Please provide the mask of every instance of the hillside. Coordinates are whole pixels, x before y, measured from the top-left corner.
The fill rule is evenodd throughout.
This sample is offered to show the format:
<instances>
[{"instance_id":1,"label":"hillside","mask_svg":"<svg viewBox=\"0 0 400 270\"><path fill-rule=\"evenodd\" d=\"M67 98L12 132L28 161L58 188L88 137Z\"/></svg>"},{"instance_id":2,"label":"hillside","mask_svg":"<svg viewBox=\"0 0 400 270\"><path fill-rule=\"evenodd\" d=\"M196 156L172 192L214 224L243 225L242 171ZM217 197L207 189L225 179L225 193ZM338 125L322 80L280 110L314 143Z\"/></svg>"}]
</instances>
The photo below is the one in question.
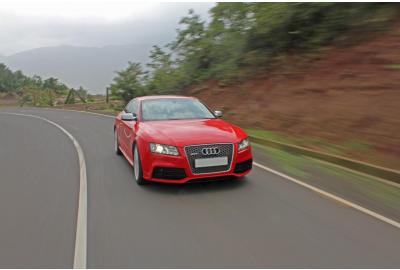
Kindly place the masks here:
<instances>
[{"instance_id":1,"label":"hillside","mask_svg":"<svg viewBox=\"0 0 400 270\"><path fill-rule=\"evenodd\" d=\"M305 61L304 56L294 55L282 61L277 67L266 70L254 78L239 84L223 87L213 80L188 88L184 94L194 95L205 101L212 107L224 110L226 118L245 127L264 129L297 138L310 138L316 140L325 140L336 144L353 143L363 143L378 153L368 157L361 152L348 153L349 156L395 168L400 168L400 23L396 23L391 29L356 45L325 48ZM355 40L364 38L365 33L352 33Z\"/></svg>"},{"instance_id":2,"label":"hillside","mask_svg":"<svg viewBox=\"0 0 400 270\"><path fill-rule=\"evenodd\" d=\"M35 74L44 77L56 77L71 87L77 88L81 86L89 90L93 93L104 93L105 89L115 76L115 71L119 70L127 66L127 59L131 59L138 62L144 63L148 57L148 52L151 45L141 44L131 45L109 46L99 48L95 47L84 47L68 46L46 47L26 51L12 55L0 57L1 61L3 62L13 70L21 70L26 74L31 76Z\"/></svg>"}]
</instances>

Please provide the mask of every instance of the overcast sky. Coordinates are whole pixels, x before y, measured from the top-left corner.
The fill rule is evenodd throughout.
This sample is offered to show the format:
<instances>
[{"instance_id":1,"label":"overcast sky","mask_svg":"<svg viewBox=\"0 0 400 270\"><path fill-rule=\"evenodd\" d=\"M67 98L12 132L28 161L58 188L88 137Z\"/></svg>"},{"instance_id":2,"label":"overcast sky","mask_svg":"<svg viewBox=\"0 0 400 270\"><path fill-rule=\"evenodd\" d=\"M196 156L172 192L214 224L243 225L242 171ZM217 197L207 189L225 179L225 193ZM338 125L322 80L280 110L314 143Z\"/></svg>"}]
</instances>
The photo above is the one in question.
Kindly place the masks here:
<instances>
[{"instance_id":1,"label":"overcast sky","mask_svg":"<svg viewBox=\"0 0 400 270\"><path fill-rule=\"evenodd\" d=\"M192 8L206 20L208 16L208 11L215 3L164 3L115 0L111 1L97 0L60 0L54 1L34 0L1 0L0 5L0 54L7 55L34 48L60 45L93 46L99 47L109 45L130 44L134 43L143 44L157 44L162 45L172 40L180 18L187 14L188 9Z\"/></svg>"}]
</instances>

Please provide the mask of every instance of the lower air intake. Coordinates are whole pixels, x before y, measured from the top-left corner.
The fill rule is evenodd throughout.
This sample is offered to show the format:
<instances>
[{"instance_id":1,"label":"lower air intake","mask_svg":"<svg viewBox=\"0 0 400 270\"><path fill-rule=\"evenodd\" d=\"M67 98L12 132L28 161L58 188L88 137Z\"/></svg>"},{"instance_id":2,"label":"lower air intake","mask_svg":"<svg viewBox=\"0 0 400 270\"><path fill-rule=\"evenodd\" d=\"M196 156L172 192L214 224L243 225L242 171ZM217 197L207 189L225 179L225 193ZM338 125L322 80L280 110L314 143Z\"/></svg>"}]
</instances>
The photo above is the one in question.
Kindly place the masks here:
<instances>
[{"instance_id":1,"label":"lower air intake","mask_svg":"<svg viewBox=\"0 0 400 270\"><path fill-rule=\"evenodd\" d=\"M185 170L182 168L177 168L159 167L155 167L152 174L152 178L170 180L179 180L185 178L186 176Z\"/></svg>"},{"instance_id":2,"label":"lower air intake","mask_svg":"<svg viewBox=\"0 0 400 270\"><path fill-rule=\"evenodd\" d=\"M236 173L243 173L251 169L252 167L252 159L236 164L234 171Z\"/></svg>"}]
</instances>

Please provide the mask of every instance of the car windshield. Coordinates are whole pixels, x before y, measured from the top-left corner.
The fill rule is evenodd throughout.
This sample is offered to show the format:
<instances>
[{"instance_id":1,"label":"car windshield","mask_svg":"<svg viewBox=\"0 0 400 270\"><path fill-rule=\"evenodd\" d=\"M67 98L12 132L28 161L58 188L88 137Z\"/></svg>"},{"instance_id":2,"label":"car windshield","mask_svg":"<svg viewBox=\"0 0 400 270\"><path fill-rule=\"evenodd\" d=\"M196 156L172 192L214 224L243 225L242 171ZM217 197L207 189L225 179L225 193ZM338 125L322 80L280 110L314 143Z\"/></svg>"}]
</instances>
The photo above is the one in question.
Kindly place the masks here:
<instances>
[{"instance_id":1,"label":"car windshield","mask_svg":"<svg viewBox=\"0 0 400 270\"><path fill-rule=\"evenodd\" d=\"M197 100L187 99L170 99L162 99L146 100L142 102L142 118L144 121L167 120L197 119L211 119L215 117L210 111L207 107Z\"/></svg>"}]
</instances>

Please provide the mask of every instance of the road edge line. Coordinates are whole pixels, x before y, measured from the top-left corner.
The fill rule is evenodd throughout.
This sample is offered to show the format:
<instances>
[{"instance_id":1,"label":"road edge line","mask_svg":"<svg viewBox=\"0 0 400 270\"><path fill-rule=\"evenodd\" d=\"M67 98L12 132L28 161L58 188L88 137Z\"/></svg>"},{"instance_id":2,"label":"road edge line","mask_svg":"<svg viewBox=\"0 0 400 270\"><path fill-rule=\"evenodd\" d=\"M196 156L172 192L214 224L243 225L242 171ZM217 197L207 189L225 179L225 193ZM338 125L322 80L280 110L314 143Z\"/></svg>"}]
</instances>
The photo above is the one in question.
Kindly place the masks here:
<instances>
[{"instance_id":1,"label":"road edge line","mask_svg":"<svg viewBox=\"0 0 400 270\"><path fill-rule=\"evenodd\" d=\"M77 223L75 239L74 254L74 259L73 268L78 269L82 269L86 268L87 250L87 178L86 163L83 151L80 145L73 135L60 125L52 121L40 116L27 114L15 113L1 112L1 114L15 115L35 118L43 120L60 129L73 143L77 152L78 156L80 171L80 178L78 202Z\"/></svg>"},{"instance_id":2,"label":"road edge line","mask_svg":"<svg viewBox=\"0 0 400 270\"><path fill-rule=\"evenodd\" d=\"M256 162L253 162L254 165L264 170L279 176L297 184L303 187L325 196L333 200L352 208L386 223L387 223L399 229L400 229L400 223L393 220L361 206L335 195L313 186L287 175L282 173L263 165Z\"/></svg>"}]
</instances>

